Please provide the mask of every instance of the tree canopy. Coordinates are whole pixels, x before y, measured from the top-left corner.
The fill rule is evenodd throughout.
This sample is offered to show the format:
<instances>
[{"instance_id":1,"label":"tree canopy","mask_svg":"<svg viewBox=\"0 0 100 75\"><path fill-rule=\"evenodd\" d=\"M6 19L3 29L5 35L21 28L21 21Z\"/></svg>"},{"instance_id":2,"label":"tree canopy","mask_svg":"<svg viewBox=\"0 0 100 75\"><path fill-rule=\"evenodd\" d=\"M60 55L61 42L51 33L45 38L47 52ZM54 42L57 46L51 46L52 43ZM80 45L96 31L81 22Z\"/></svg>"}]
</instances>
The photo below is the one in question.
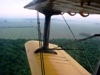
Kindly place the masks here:
<instances>
[{"instance_id":1,"label":"tree canopy","mask_svg":"<svg viewBox=\"0 0 100 75\"><path fill-rule=\"evenodd\" d=\"M24 47L24 43L27 41L25 40L20 39L16 40L10 40L0 39L0 75L31 75L30 72L30 70L26 54Z\"/></svg>"},{"instance_id":2,"label":"tree canopy","mask_svg":"<svg viewBox=\"0 0 100 75\"><path fill-rule=\"evenodd\" d=\"M31 74L27 58L25 48L24 46L25 42L29 41L28 40L20 39L15 40L7 39L0 39L0 75L31 75ZM67 39L63 38L64 39L54 39L50 40L50 43L56 44L61 47L68 53L78 62L86 69L91 73L93 73L93 70L92 72L91 68L95 71L96 68L99 60L100 60L100 39L91 39L81 42L68 45L68 43L75 41L76 40L71 39Z\"/></svg>"}]
</instances>

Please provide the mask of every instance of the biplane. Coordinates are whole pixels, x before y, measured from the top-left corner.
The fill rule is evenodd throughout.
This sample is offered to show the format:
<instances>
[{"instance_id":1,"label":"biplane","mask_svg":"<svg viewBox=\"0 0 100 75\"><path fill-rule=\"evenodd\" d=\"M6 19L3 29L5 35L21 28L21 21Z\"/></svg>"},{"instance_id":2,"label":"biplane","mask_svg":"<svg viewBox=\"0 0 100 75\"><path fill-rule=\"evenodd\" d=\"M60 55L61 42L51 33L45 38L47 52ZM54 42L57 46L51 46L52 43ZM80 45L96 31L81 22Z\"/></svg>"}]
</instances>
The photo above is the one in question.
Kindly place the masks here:
<instances>
[{"instance_id":1,"label":"biplane","mask_svg":"<svg viewBox=\"0 0 100 75\"><path fill-rule=\"evenodd\" d=\"M69 55L63 50L61 48L54 44L50 44L49 41L50 28L50 24L51 16L56 15L62 15L63 13L67 13L71 16L74 16L75 14L79 14L83 17L87 17L91 14L100 14L100 1L94 0L95 1L91 0L35 0L23 7L29 9L36 10L41 13L45 15L44 31L43 42L41 39L41 33L39 19L39 13L37 13L38 29L38 31L39 41L32 40L25 43L25 46L29 63L32 75L92 75L85 69ZM80 40L76 40L75 42L70 43L70 44L81 41L86 40L86 39L95 37L100 36L100 34L94 34L94 35ZM98 69L95 75L100 75L100 67L98 67Z\"/></svg>"}]
</instances>

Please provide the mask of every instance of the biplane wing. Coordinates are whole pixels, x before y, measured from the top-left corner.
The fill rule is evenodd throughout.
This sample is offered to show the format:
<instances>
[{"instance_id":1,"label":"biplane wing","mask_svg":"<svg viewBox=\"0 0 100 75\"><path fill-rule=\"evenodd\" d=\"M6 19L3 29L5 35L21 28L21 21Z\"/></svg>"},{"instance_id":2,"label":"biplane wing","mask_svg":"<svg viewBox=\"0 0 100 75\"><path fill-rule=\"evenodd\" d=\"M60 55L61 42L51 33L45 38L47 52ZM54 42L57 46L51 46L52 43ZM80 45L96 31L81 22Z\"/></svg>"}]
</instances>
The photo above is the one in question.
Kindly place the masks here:
<instances>
[{"instance_id":1,"label":"biplane wing","mask_svg":"<svg viewBox=\"0 0 100 75\"><path fill-rule=\"evenodd\" d=\"M66 12L79 13L84 12L82 13L96 14L100 14L100 1L98 2L94 2L93 0L88 0L92 2L90 3L92 4L87 4L89 3L85 1L89 1L87 0L36 0L38 1L33 1L28 4L23 8L26 8L40 11L41 12L44 10L51 10L49 9L57 10L62 12ZM83 4L83 6L81 2L84 1Z\"/></svg>"},{"instance_id":2,"label":"biplane wing","mask_svg":"<svg viewBox=\"0 0 100 75\"><path fill-rule=\"evenodd\" d=\"M69 55L63 50L54 50L58 53L57 54L43 53L44 63L44 65L45 75L92 75L87 71L78 63ZM40 57L40 53L36 54L34 53L36 49L37 50L39 47L39 41L35 41L31 40L33 41L29 41L25 43L25 46L26 50L29 63L32 75L42 75L41 64L40 65L41 60ZM57 45L51 44L49 44L49 47L52 48L57 47Z\"/></svg>"},{"instance_id":3,"label":"biplane wing","mask_svg":"<svg viewBox=\"0 0 100 75\"><path fill-rule=\"evenodd\" d=\"M24 8L33 9L31 10L36 10L44 14L45 16L45 21L44 32L43 41L43 45L40 49L39 44L39 42L37 41L28 41L25 45L26 50L28 59L29 61L31 71L32 75L89 75L91 74L87 71L78 63L70 56L65 52L63 51L65 50L50 50L49 48L57 46L58 45L49 44L50 25L51 16L53 15L57 15L63 13L61 12L65 13L65 12L72 16L74 15L71 13L79 13L81 16L86 17L90 14L100 14L100 1L99 3L95 2L91 2L92 1L91 0L36 0L34 1L33 1L26 5ZM43 55L42 54L43 60L41 57L41 52ZM87 13L87 15L82 14L84 13ZM41 35L39 39L40 41L41 39ZM38 25L38 30L39 28L39 23ZM40 30L37 31L40 33ZM44 68L42 67L40 66L44 66ZM91 1L90 2L89 2L87 1ZM41 63L42 60L42 65ZM87 2L84 2L85 1ZM38 18L39 20L39 17Z\"/></svg>"}]
</instances>

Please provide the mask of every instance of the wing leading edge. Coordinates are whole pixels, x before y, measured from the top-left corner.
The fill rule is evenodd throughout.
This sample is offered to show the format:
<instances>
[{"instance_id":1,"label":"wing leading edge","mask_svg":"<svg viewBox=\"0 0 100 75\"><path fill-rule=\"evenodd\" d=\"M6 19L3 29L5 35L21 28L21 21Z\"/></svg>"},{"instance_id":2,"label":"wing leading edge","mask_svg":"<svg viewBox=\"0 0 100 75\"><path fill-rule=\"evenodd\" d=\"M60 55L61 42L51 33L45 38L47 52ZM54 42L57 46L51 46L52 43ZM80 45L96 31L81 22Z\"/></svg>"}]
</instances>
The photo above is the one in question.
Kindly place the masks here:
<instances>
[{"instance_id":1,"label":"wing leading edge","mask_svg":"<svg viewBox=\"0 0 100 75\"><path fill-rule=\"evenodd\" d=\"M55 10L57 10L63 12L78 13L80 13L82 16L82 13L95 14L100 14L100 3L92 2L91 3L91 4L85 2L82 4L84 4L83 6L79 0L36 0L38 1L33 1L26 5L24 8L26 8L34 10L40 11L40 12L44 10L52 10L50 9Z\"/></svg>"}]
</instances>

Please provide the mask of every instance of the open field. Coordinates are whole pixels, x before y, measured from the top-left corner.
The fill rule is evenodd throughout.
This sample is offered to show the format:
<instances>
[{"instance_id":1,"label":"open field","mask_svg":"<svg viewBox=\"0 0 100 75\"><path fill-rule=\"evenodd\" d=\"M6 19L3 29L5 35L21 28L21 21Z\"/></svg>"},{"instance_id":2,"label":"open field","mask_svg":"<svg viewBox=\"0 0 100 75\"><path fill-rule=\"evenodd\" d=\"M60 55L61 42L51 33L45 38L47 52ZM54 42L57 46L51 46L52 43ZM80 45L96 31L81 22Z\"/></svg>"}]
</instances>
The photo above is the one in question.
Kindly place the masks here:
<instances>
[{"instance_id":1,"label":"open field","mask_svg":"<svg viewBox=\"0 0 100 75\"><path fill-rule=\"evenodd\" d=\"M37 23L36 19L32 19L34 20L21 20L15 21L17 20L11 21L13 20L4 21L0 21L0 40L1 38L4 39L38 39ZM68 21L68 23L70 27L70 28L73 32L77 39L78 38L83 38L88 36L89 35L89 36L95 34L99 34L100 32L100 24L95 22L89 22L79 21L75 21L71 20L73 21ZM52 20L51 23L50 38L50 39L57 38L66 38L70 39L68 38L74 39L68 27L64 21L62 20ZM44 20L41 20L41 31L43 37L43 30L44 24ZM81 35L83 34L87 35L87 36Z\"/></svg>"},{"instance_id":2,"label":"open field","mask_svg":"<svg viewBox=\"0 0 100 75\"><path fill-rule=\"evenodd\" d=\"M0 30L0 38L5 39L34 39L39 38L37 36L37 32L36 28L3 28L1 29Z\"/></svg>"}]
</instances>

